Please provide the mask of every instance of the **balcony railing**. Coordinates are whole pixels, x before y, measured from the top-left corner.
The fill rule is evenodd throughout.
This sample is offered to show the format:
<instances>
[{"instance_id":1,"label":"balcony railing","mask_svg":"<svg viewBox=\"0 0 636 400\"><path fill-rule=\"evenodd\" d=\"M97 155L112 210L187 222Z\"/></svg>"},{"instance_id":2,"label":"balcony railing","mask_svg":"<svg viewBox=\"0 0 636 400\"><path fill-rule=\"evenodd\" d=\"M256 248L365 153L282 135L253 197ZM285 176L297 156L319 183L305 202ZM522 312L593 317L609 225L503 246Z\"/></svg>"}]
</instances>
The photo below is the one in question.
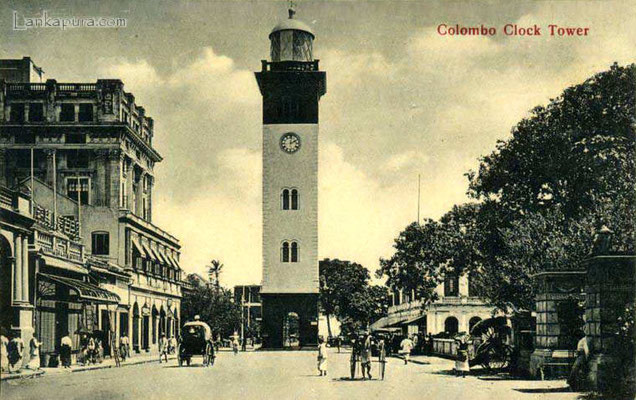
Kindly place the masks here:
<instances>
[{"instance_id":1,"label":"balcony railing","mask_svg":"<svg viewBox=\"0 0 636 400\"><path fill-rule=\"evenodd\" d=\"M302 61L288 61L272 62L265 60L261 60L263 72L272 71L319 71L319 60L309 61L310 62Z\"/></svg>"},{"instance_id":2,"label":"balcony railing","mask_svg":"<svg viewBox=\"0 0 636 400\"><path fill-rule=\"evenodd\" d=\"M67 216L57 216L57 224L54 223L55 219L54 212L46 208L36 204L34 208L34 219L46 228L54 231L56 230L73 239L78 238L80 234L79 228L80 228L79 222L73 217Z\"/></svg>"},{"instance_id":3,"label":"balcony railing","mask_svg":"<svg viewBox=\"0 0 636 400\"><path fill-rule=\"evenodd\" d=\"M58 257L83 263L84 261L84 247L78 242L69 239L55 232L47 232L36 228L34 231L35 247L40 251L46 254L53 255Z\"/></svg>"}]
</instances>

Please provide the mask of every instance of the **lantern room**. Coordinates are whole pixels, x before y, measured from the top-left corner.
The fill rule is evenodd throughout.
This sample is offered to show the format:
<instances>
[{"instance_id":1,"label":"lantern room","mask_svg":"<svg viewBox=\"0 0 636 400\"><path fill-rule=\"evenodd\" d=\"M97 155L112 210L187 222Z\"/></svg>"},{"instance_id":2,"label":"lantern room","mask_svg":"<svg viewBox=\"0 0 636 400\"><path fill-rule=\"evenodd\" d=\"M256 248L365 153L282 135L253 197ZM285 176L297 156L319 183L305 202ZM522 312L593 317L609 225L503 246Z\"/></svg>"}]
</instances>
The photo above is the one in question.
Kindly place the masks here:
<instances>
[{"instance_id":1,"label":"lantern room","mask_svg":"<svg viewBox=\"0 0 636 400\"><path fill-rule=\"evenodd\" d=\"M315 36L309 26L303 22L294 18L295 12L293 8L289 8L289 18L277 24L272 31L269 36L271 44L270 52L271 62L309 62L313 61L312 49Z\"/></svg>"}]
</instances>

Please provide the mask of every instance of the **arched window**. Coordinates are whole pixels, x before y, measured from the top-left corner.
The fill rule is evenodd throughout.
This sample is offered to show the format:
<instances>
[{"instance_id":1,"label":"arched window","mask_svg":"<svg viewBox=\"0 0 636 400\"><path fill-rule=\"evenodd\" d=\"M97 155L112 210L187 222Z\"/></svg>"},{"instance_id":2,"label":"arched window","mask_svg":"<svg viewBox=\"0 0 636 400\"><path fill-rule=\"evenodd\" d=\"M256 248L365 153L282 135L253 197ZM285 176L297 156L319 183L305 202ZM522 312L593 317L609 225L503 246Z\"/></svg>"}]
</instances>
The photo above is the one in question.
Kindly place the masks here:
<instances>
[{"instance_id":1,"label":"arched window","mask_svg":"<svg viewBox=\"0 0 636 400\"><path fill-rule=\"evenodd\" d=\"M298 243L296 242L292 242L291 245L291 262L298 262Z\"/></svg>"},{"instance_id":2,"label":"arched window","mask_svg":"<svg viewBox=\"0 0 636 400\"><path fill-rule=\"evenodd\" d=\"M298 210L298 190L296 189L292 189L291 192L291 209L294 210Z\"/></svg>"},{"instance_id":3,"label":"arched window","mask_svg":"<svg viewBox=\"0 0 636 400\"><path fill-rule=\"evenodd\" d=\"M284 241L281 247L281 262L299 262L299 247L297 242L293 241L292 242Z\"/></svg>"},{"instance_id":4,"label":"arched window","mask_svg":"<svg viewBox=\"0 0 636 400\"><path fill-rule=\"evenodd\" d=\"M444 323L444 329L446 333L451 334L456 334L458 331L458 322L457 318L453 317L447 317Z\"/></svg>"},{"instance_id":5,"label":"arched window","mask_svg":"<svg viewBox=\"0 0 636 400\"><path fill-rule=\"evenodd\" d=\"M282 208L284 210L289 210L290 208L290 192L288 189L284 189L281 194Z\"/></svg>"}]
</instances>

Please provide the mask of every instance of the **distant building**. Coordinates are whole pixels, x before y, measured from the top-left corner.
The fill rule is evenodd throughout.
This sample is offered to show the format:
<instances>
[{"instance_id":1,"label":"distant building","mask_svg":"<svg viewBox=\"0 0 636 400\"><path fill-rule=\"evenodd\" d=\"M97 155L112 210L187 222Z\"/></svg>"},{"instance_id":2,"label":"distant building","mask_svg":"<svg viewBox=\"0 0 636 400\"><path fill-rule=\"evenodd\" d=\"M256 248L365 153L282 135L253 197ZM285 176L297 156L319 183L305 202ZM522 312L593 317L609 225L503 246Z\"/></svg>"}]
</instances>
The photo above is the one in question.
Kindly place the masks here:
<instances>
[{"instance_id":1,"label":"distant building","mask_svg":"<svg viewBox=\"0 0 636 400\"><path fill-rule=\"evenodd\" d=\"M110 336L129 335L133 349L138 351L154 349L161 333L171 336L178 334L181 292L180 244L177 238L152 223L152 205L154 181L154 165L163 159L153 147L154 123L119 79L100 80L90 83L61 83L49 78L44 84L17 79L30 73L31 62L16 60L0 60L0 185L33 192L34 209L45 208L53 230L66 229L62 221L71 221L78 226L79 239L85 248L86 264L90 269L90 279L121 298L114 310L98 306L92 317L96 324L85 328L104 332L104 343L110 343ZM64 329L46 333L57 346Z\"/></svg>"},{"instance_id":2,"label":"distant building","mask_svg":"<svg viewBox=\"0 0 636 400\"><path fill-rule=\"evenodd\" d=\"M260 293L261 289L261 285L240 285L234 287L234 302L241 305L243 320L243 332L245 337L254 336L260 336L260 325L262 318L262 306Z\"/></svg>"},{"instance_id":3,"label":"distant building","mask_svg":"<svg viewBox=\"0 0 636 400\"><path fill-rule=\"evenodd\" d=\"M446 277L443 283L437 286L435 290L439 299L423 307L422 301L416 297L414 292L408 293L401 290L392 290L390 298L391 304L388 310L388 316L372 324L371 329L393 329L400 328L404 334L422 333L434 335L443 332L450 334L461 332L469 332L475 324L483 319L490 318L495 310L493 306L488 305L484 300L476 295L475 290L467 275Z\"/></svg>"}]
</instances>

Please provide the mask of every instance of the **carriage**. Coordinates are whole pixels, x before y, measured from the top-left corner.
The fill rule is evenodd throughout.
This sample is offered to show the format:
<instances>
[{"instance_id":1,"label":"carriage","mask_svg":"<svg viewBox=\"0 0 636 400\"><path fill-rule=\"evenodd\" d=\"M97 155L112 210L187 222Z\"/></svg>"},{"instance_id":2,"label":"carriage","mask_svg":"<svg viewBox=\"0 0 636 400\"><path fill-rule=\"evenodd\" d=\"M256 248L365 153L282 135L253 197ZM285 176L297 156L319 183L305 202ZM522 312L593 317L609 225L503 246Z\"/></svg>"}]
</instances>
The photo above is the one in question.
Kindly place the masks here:
<instances>
[{"instance_id":1,"label":"carriage","mask_svg":"<svg viewBox=\"0 0 636 400\"><path fill-rule=\"evenodd\" d=\"M215 357L213 341L212 340L212 332L209 326L204 322L197 320L185 323L181 331L181 340L178 349L178 363L181 367L185 362L189 367L193 355L201 355L203 358L203 365L208 366L213 366Z\"/></svg>"},{"instance_id":2,"label":"carriage","mask_svg":"<svg viewBox=\"0 0 636 400\"><path fill-rule=\"evenodd\" d=\"M478 343L474 357L470 362L470 365L481 365L487 370L492 372L504 370L511 366L513 351L512 346L508 344L511 333L511 328L507 325L507 321L506 317L495 317L483 320L477 323L472 329L470 334Z\"/></svg>"}]
</instances>

